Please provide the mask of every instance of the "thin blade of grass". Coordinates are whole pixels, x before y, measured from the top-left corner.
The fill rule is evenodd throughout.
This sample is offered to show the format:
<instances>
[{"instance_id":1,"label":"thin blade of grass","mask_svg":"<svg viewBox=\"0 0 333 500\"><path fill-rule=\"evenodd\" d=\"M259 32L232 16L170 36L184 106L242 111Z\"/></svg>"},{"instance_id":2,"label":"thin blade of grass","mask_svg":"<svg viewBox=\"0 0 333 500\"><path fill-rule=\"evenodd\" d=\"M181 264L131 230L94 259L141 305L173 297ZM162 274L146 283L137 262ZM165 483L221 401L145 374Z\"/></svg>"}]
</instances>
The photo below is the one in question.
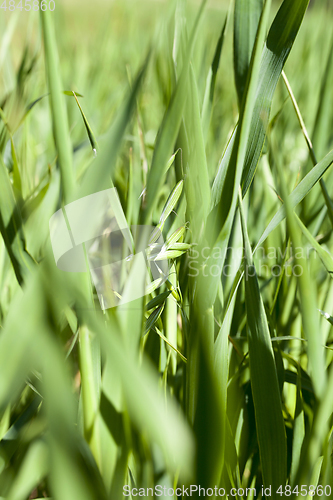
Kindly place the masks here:
<instances>
[{"instance_id":1,"label":"thin blade of grass","mask_svg":"<svg viewBox=\"0 0 333 500\"><path fill-rule=\"evenodd\" d=\"M255 100L255 107L251 123L251 134L249 138L248 146L242 179L242 186L243 196L246 193L253 179L261 155L265 140L273 96L282 70L290 52L300 27L309 2L309 0L284 0L274 20L270 29L262 56L259 85L258 84Z\"/></svg>"},{"instance_id":2,"label":"thin blade of grass","mask_svg":"<svg viewBox=\"0 0 333 500\"><path fill-rule=\"evenodd\" d=\"M255 410L257 432L264 486L272 488L272 498L276 499L280 497L276 492L281 485L285 485L287 477L287 455L286 438L279 385L277 373L266 314L260 292L250 244L248 237L245 218L243 213L241 195L239 201L243 234L246 272L245 281L245 294L248 328L248 335L250 362L251 384Z\"/></svg>"},{"instance_id":3,"label":"thin blade of grass","mask_svg":"<svg viewBox=\"0 0 333 500\"><path fill-rule=\"evenodd\" d=\"M7 500L25 500L30 495L31 491L38 486L47 474L49 469L49 457L46 443L42 440L37 440L32 443L27 452L24 459L15 481L7 496Z\"/></svg>"},{"instance_id":4,"label":"thin blade of grass","mask_svg":"<svg viewBox=\"0 0 333 500\"><path fill-rule=\"evenodd\" d=\"M185 166L185 187L188 216L192 226L192 231L198 233L208 214L210 203L210 188L205 148L203 135L202 122L200 116L200 111L198 93L193 68L191 65L189 73L186 103L184 113L184 126L185 134L187 139L183 154Z\"/></svg>"},{"instance_id":5,"label":"thin blade of grass","mask_svg":"<svg viewBox=\"0 0 333 500\"><path fill-rule=\"evenodd\" d=\"M227 171L225 175L221 197L218 204L215 209L215 221L213 213L207 225L207 233L211 231L216 234L216 227L218 232L214 245L214 251L208 264L210 267L217 266L222 270L226 254L227 247L235 215L238 197L238 188L240 184L246 153L247 144L251 129L251 122L255 104L255 98L257 85L260 75L260 64L262 48L264 43L267 22L271 3L267 0L264 5L260 21L252 57L249 73L247 86L240 116L239 124L237 128L230 160ZM199 288L205 288L205 296L201 298L208 306L215 302L220 276L208 271L210 278L209 286L202 284ZM218 258L215 257L217 248L219 249Z\"/></svg>"},{"instance_id":6,"label":"thin blade of grass","mask_svg":"<svg viewBox=\"0 0 333 500\"><path fill-rule=\"evenodd\" d=\"M110 187L110 181L114 174L117 156L120 148L125 131L136 108L137 98L138 93L141 87L142 82L147 70L150 55L149 54L139 71L128 96L118 112L116 118L107 134L106 143L100 146L100 153L90 168L86 173L81 184L78 188L75 197L80 198L95 193Z\"/></svg>"},{"instance_id":7,"label":"thin blade of grass","mask_svg":"<svg viewBox=\"0 0 333 500\"><path fill-rule=\"evenodd\" d=\"M286 186L281 167L277 161L276 165L278 170L282 194L285 200L284 204L290 236L294 249L297 249L295 255L295 261L302 271L298 277L299 291L300 295L302 319L305 336L308 342L308 352L309 364L316 395L320 400L324 393L326 385L325 354L321 337L318 333L319 327L318 315L316 309L316 299L313 287L311 284L311 279L304 250L302 246L299 230L293 211L293 204L291 200L292 195L288 197Z\"/></svg>"},{"instance_id":8,"label":"thin blade of grass","mask_svg":"<svg viewBox=\"0 0 333 500\"><path fill-rule=\"evenodd\" d=\"M332 151L322 160L308 173L291 193L288 197L290 206L293 210L300 203L329 168L333 162L333 151ZM286 215L285 206L282 206L276 213L261 236L254 251L264 242L269 234L285 219Z\"/></svg>"},{"instance_id":9,"label":"thin blade of grass","mask_svg":"<svg viewBox=\"0 0 333 500\"><path fill-rule=\"evenodd\" d=\"M166 167L172 153L172 150L176 141L181 122L186 99L186 92L190 66L190 62L199 22L207 0L203 0L195 21L188 45L186 54L181 73L172 97L157 136L152 163L148 173L147 184L147 194L144 218L144 223L149 223L157 201L155 194L159 189L162 184Z\"/></svg>"},{"instance_id":10,"label":"thin blade of grass","mask_svg":"<svg viewBox=\"0 0 333 500\"><path fill-rule=\"evenodd\" d=\"M19 284L22 285L25 279L31 272L35 266L35 262L26 249L25 239L20 211L15 199L12 186L7 169L3 162L1 155L0 157L0 183L1 187L0 206L0 231L2 236Z\"/></svg>"},{"instance_id":11,"label":"thin blade of grass","mask_svg":"<svg viewBox=\"0 0 333 500\"><path fill-rule=\"evenodd\" d=\"M201 114L202 120L202 125L204 141L206 144L210 124L211 120L214 100L215 87L218 69L219 67L222 50L225 38L226 30L229 16L229 12L222 27L221 33L216 46L214 57L207 76L204 97Z\"/></svg>"},{"instance_id":12,"label":"thin blade of grass","mask_svg":"<svg viewBox=\"0 0 333 500\"><path fill-rule=\"evenodd\" d=\"M234 66L235 80L238 97L239 107L241 106L242 99L246 84L247 76L256 35L263 6L263 0L235 0L234 17Z\"/></svg>"},{"instance_id":13,"label":"thin blade of grass","mask_svg":"<svg viewBox=\"0 0 333 500\"><path fill-rule=\"evenodd\" d=\"M72 149L70 139L68 120L66 109L61 89L62 89L59 60L58 58L52 14L47 8L45 11L41 11L42 30L44 42L45 58L45 62L48 85L50 93L50 100L55 144L57 150L61 174L64 202L67 203L71 200L75 184L72 160Z\"/></svg>"}]
</instances>

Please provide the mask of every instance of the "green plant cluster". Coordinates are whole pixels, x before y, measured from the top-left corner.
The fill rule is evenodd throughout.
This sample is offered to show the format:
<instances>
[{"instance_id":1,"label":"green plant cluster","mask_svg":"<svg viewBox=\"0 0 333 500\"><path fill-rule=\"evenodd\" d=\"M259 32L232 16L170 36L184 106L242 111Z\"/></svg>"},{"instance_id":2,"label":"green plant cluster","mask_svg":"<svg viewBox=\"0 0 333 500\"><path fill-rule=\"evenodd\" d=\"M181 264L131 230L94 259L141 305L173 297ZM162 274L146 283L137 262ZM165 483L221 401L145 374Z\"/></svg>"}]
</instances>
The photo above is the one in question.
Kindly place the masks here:
<instances>
[{"instance_id":1,"label":"green plant cluster","mask_svg":"<svg viewBox=\"0 0 333 500\"><path fill-rule=\"evenodd\" d=\"M237 500L266 498L281 498L286 490L295 499L302 488L333 486L333 331L333 200L333 14L326 2L302 0L235 0L220 2L121 0L113 2L56 2L55 12L0 14L0 500L23 500L48 497L57 500L121 500L126 488L187 487L238 489ZM156 279L143 297L124 305L102 311L90 274L65 272L57 268L50 243L49 220L54 213L73 201L115 186L120 198L119 215L127 225L156 225L163 233L165 243L158 257L169 260L169 278L162 284ZM126 277L126 287L136 287L137 268Z\"/></svg>"}]
</instances>

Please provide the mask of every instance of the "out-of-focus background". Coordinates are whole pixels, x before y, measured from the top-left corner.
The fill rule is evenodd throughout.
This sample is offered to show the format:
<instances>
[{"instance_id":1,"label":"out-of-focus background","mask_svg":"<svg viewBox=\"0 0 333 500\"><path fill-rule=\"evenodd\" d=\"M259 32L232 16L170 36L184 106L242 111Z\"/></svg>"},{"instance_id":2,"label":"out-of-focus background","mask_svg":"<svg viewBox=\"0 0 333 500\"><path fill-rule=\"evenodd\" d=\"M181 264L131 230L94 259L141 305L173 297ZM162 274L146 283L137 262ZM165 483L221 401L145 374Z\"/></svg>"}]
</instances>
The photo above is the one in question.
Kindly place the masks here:
<instances>
[{"instance_id":1,"label":"out-of-focus background","mask_svg":"<svg viewBox=\"0 0 333 500\"><path fill-rule=\"evenodd\" d=\"M83 95L82 106L97 135L103 135L112 121L114 113L151 44L158 45L156 63L149 73L141 100L142 112L149 143L153 143L163 112L163 106L171 95L170 62L165 57L165 51L172 46L172 20L170 16L170 2L161 0L69 1L55 0L54 16L62 79L64 89L77 91ZM308 127L313 126L320 90L320 84L330 46L332 10L332 2L324 0L311 0L309 9L286 66L286 72L292 83ZM32 102L46 92L39 12L11 11L0 15L0 30L3 35L0 50L0 66L1 70L0 89L2 94L6 94L13 86L17 69L26 54L26 64L33 60L33 68L25 84L26 99ZM217 162L223 148L237 118L238 111L233 69L232 19L231 18L218 73L212 131L209 142L210 151ZM213 57L216 43L229 6L229 1L209 0L198 33L198 41L193 59L201 101L205 88L207 71ZM45 100L37 104L38 110L31 114L32 127L35 131L35 139L41 149L49 142L51 123L47 120L48 104ZM72 139L78 145L85 137L85 131L75 103L73 99L68 102ZM291 142L294 151L295 141L300 143L300 148L305 148L294 116L288 126L294 127L294 136L289 132L285 140ZM279 83L274 101L278 107L286 95L282 82ZM193 21L199 2L191 0L187 3L189 18ZM272 20L280 3L273 2ZM288 102L285 116L293 112Z\"/></svg>"},{"instance_id":2,"label":"out-of-focus background","mask_svg":"<svg viewBox=\"0 0 333 500\"><path fill-rule=\"evenodd\" d=\"M328 155L333 146L333 4L325 0L312 0L303 18L307 0L272 1L268 28L281 5L288 6L287 26L279 24L264 52L268 65L250 67L252 36L242 40L242 12L236 12L240 24L234 30L234 1L208 0L198 25L191 62L179 76L188 48L188 40L200 6L200 1L120 0L111 1L47 0L56 9L41 21L40 12L9 11L9 0L0 12L0 418L0 500L24 500L51 496L56 500L120 500L123 484L151 487L158 483L171 487L189 479L210 486L258 487L257 499L262 499L261 484L328 484L332 479L332 394L333 390L332 363L333 322L332 195L333 178ZM75 273L64 273L57 269L50 249L49 218L67 202L73 185L83 185L87 175L101 190L116 186L121 203L121 215L130 226L142 222L162 226L168 247L171 272L167 284L152 289L132 310L113 309L102 313L94 286ZM281 215L283 187L290 193L310 171L315 172L296 199L302 230L300 238L306 278L286 273L298 261L292 252L294 234ZM234 74L244 79L253 71L266 100L252 91L253 130L235 145L234 156L222 155L238 121L248 111L237 94ZM259 284L254 298L247 279L241 281L238 274L247 233L253 249L277 211L282 218L264 244L276 251L272 258L255 256ZM256 154L251 187L244 196L246 223L241 227L237 203L238 187L234 181L240 146L250 151L252 132L260 147ZM221 260L231 267L231 276L207 275L207 254L200 259L198 275L190 275L191 250L209 244L230 249ZM318 159L312 158L290 96L295 96ZM297 36L284 69L292 89L289 94L277 62ZM64 94L48 85L46 74L60 78ZM150 57L141 86L134 85L148 53ZM46 19L54 24L58 63ZM328 194L316 183L325 170ZM248 331L261 333L251 345ZM237 59L244 56L245 77ZM50 43L45 55L43 38ZM234 51L234 35L240 43ZM232 250L242 252L234 260ZM60 114L61 102L68 113ZM163 139L155 141L159 130Z\"/></svg>"}]
</instances>

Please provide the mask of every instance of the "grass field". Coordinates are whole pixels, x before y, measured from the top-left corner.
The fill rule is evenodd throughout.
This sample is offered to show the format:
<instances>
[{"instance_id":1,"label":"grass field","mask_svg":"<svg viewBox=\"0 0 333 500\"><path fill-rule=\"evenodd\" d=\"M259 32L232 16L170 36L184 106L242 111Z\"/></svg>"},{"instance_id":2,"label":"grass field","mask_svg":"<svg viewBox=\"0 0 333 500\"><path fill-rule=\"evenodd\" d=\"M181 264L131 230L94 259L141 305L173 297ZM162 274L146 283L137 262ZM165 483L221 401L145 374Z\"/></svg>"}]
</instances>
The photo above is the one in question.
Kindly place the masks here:
<instances>
[{"instance_id":1,"label":"grass field","mask_svg":"<svg viewBox=\"0 0 333 500\"><path fill-rule=\"evenodd\" d=\"M192 489L193 498L236 498L240 500L292 498L331 498L333 483L333 239L333 12L331 2L302 0L164 1L55 1L55 11L9 11L9 0L0 12L0 500L51 498L55 500L117 500L127 497L185 498L190 485L200 485L206 492ZM143 252L140 227L158 227L164 242L148 234Z\"/></svg>"}]
</instances>

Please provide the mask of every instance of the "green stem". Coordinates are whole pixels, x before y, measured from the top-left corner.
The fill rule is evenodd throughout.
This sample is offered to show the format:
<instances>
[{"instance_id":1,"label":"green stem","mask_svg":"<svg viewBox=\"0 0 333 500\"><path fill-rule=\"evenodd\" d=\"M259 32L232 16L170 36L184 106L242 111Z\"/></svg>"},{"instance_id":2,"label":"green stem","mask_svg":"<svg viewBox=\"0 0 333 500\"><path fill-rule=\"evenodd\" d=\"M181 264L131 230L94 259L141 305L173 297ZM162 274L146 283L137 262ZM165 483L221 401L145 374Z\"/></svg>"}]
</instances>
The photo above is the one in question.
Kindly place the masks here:
<instances>
[{"instance_id":1,"label":"green stem","mask_svg":"<svg viewBox=\"0 0 333 500\"><path fill-rule=\"evenodd\" d=\"M285 73L282 70L282 76L287 89L295 110L300 126L306 142L313 165L314 166L318 163L311 140L308 133L301 113L289 82ZM325 201L328 210L328 214L333 227L333 204L331 199L328 193L325 182L322 177L319 182Z\"/></svg>"},{"instance_id":2,"label":"green stem","mask_svg":"<svg viewBox=\"0 0 333 500\"><path fill-rule=\"evenodd\" d=\"M62 86L55 34L52 17L52 13L47 10L41 12L41 18L44 43L46 73L50 95L50 101L52 116L54 136L61 176L63 206L72 201L75 184L75 179L73 167L73 156L69 130L67 113L62 91ZM96 421L99 407L100 355L98 346L94 344L94 340L86 325L81 325L79 329L79 349L84 428L84 435L100 468L101 466L98 432ZM85 283L85 277L79 276L80 284L86 291L87 303L93 305L93 300L91 287ZM65 210L63 209L64 216L69 226Z\"/></svg>"},{"instance_id":3,"label":"green stem","mask_svg":"<svg viewBox=\"0 0 333 500\"><path fill-rule=\"evenodd\" d=\"M52 13L49 10L41 11L42 30L44 42L46 74L49 88L55 145L58 153L58 159L60 168L63 193L63 199L65 204L70 201L75 182L74 174L72 166L72 150L70 138L67 113L63 96L58 54L52 17Z\"/></svg>"},{"instance_id":4,"label":"green stem","mask_svg":"<svg viewBox=\"0 0 333 500\"><path fill-rule=\"evenodd\" d=\"M99 405L97 388L94 373L95 373L92 352L93 352L92 345L93 341L91 331L84 325L79 328L79 346L80 362L81 384L82 398L83 412L84 432L85 438L89 445L99 467L101 466L100 459L100 451L99 442L97 434L96 418L98 414Z\"/></svg>"}]
</instances>

